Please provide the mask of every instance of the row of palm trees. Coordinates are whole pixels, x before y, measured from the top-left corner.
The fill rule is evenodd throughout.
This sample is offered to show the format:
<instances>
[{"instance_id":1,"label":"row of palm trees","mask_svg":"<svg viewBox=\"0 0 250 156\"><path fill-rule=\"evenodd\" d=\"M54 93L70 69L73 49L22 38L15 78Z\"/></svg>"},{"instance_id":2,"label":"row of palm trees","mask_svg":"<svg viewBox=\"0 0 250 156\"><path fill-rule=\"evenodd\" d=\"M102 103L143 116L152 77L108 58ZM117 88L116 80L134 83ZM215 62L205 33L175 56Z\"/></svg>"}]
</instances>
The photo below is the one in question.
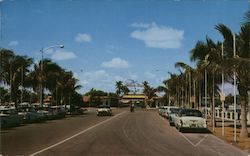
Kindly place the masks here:
<instances>
[{"instance_id":1,"label":"row of palm trees","mask_svg":"<svg viewBox=\"0 0 250 156\"><path fill-rule=\"evenodd\" d=\"M250 43L250 11L247 11L245 18L245 22L242 23L239 32L235 34L228 27L223 24L216 25L215 28L223 37L223 41L217 42L206 36L205 41L198 41L195 46L190 52L191 55L190 60L196 63L196 67L192 67L182 62L176 62L175 67L179 69L180 73L176 74L170 73L170 78L164 81L164 86L160 86L161 90L165 91L168 96L172 98L175 103L183 107L201 108L202 101L206 102L209 100L211 111L211 119L214 119L215 97L222 97L222 103L223 101L223 92L218 86L222 85L222 81L233 84L234 82L234 75L237 80L237 88L239 95L239 101L236 102L241 105L241 128L240 137L248 137L247 124L247 116L248 94L250 91L250 51L249 47ZM216 121L212 120L212 124L214 125ZM206 101L203 97L207 98Z\"/></svg>"},{"instance_id":2,"label":"row of palm trees","mask_svg":"<svg viewBox=\"0 0 250 156\"><path fill-rule=\"evenodd\" d=\"M23 92L28 90L36 93L39 97L41 105L43 103L45 97L44 92L49 93L52 98L52 104L70 104L72 99L71 97L76 94L76 90L80 88L81 86L77 84L78 80L74 77L72 71L67 71L54 62L48 59L44 59L39 61L38 63L34 63L32 58L15 54L12 50L1 48L0 51L0 62L1 60L0 69L1 74L0 81L0 85L8 86L9 90L6 94L9 98L7 101L6 98L1 98L1 102L14 102L17 109L18 103L24 102L22 96L23 98ZM1 95L2 97L6 95Z\"/></svg>"}]
</instances>

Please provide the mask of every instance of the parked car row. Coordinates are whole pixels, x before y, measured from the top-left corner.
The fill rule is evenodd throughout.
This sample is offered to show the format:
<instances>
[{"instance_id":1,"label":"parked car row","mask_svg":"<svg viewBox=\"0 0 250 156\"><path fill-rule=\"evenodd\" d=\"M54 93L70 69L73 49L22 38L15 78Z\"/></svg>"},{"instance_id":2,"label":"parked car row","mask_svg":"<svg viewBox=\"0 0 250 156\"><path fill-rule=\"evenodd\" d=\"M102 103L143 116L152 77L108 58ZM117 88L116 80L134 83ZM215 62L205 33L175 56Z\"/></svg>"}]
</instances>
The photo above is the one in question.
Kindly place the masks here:
<instances>
[{"instance_id":1,"label":"parked car row","mask_svg":"<svg viewBox=\"0 0 250 156\"><path fill-rule=\"evenodd\" d=\"M49 120L64 118L66 113L64 107L60 106L55 106L47 107L49 106L38 107L36 108L28 104L21 104L16 110L15 107L1 106L0 105L0 110L1 128L11 127L13 126L17 126L21 124L32 123L36 122L40 122L44 121Z\"/></svg>"},{"instance_id":2,"label":"parked car row","mask_svg":"<svg viewBox=\"0 0 250 156\"><path fill-rule=\"evenodd\" d=\"M168 119L169 121L170 126L174 126L181 132L183 132L185 130L195 130L207 131L207 126L206 119L204 119L202 114L201 111L200 111L196 109L192 109L180 108L173 106L164 106L159 108L159 114L164 117Z\"/></svg>"}]
</instances>

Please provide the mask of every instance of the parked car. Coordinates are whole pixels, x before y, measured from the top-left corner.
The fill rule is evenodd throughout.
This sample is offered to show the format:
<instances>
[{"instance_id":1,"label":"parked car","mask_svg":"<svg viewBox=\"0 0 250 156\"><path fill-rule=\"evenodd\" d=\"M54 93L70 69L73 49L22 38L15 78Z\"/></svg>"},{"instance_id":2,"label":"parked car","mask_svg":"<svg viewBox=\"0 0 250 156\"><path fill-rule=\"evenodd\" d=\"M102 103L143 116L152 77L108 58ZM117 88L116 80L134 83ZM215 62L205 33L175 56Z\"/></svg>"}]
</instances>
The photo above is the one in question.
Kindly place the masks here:
<instances>
[{"instance_id":1,"label":"parked car","mask_svg":"<svg viewBox=\"0 0 250 156\"><path fill-rule=\"evenodd\" d=\"M14 109L2 106L0 108L0 114L1 124L1 128L5 128L9 127L16 126L20 125L22 123L22 119L18 116L17 111Z\"/></svg>"},{"instance_id":2,"label":"parked car","mask_svg":"<svg viewBox=\"0 0 250 156\"><path fill-rule=\"evenodd\" d=\"M102 116L106 115L111 116L112 114L112 108L111 110L110 106L102 105L98 107L96 111L97 115L98 116Z\"/></svg>"},{"instance_id":3,"label":"parked car","mask_svg":"<svg viewBox=\"0 0 250 156\"><path fill-rule=\"evenodd\" d=\"M164 116L165 113L168 107L169 106L160 106L159 109L159 115Z\"/></svg>"},{"instance_id":4,"label":"parked car","mask_svg":"<svg viewBox=\"0 0 250 156\"><path fill-rule=\"evenodd\" d=\"M207 130L206 118L205 120L202 115L202 114L199 110L193 109L183 109L179 111L178 116L175 123L177 129L181 132L186 129L192 129Z\"/></svg>"},{"instance_id":5,"label":"parked car","mask_svg":"<svg viewBox=\"0 0 250 156\"><path fill-rule=\"evenodd\" d=\"M57 119L64 118L66 114L66 112L63 106L50 106L49 109L49 119Z\"/></svg>"},{"instance_id":6,"label":"parked car","mask_svg":"<svg viewBox=\"0 0 250 156\"><path fill-rule=\"evenodd\" d=\"M168 107L167 108L165 111L163 116L167 118L168 120L169 117L170 112L171 114L171 109L175 108L179 108L175 106L170 106Z\"/></svg>"},{"instance_id":7,"label":"parked car","mask_svg":"<svg viewBox=\"0 0 250 156\"><path fill-rule=\"evenodd\" d=\"M35 109L34 107L30 106L22 106L18 108L18 115L22 118L24 123L39 122L44 120L45 118L45 117L42 113L38 113Z\"/></svg>"},{"instance_id":8,"label":"parked car","mask_svg":"<svg viewBox=\"0 0 250 156\"><path fill-rule=\"evenodd\" d=\"M170 108L170 112L168 116L170 126L175 126L175 123L177 116L178 118L178 114L180 110L180 108Z\"/></svg>"},{"instance_id":9,"label":"parked car","mask_svg":"<svg viewBox=\"0 0 250 156\"><path fill-rule=\"evenodd\" d=\"M49 107L47 106L38 106L37 111L37 113L42 114L40 115L44 116L44 120L45 119L48 120L46 119L51 119L53 114L49 112Z\"/></svg>"}]
</instances>

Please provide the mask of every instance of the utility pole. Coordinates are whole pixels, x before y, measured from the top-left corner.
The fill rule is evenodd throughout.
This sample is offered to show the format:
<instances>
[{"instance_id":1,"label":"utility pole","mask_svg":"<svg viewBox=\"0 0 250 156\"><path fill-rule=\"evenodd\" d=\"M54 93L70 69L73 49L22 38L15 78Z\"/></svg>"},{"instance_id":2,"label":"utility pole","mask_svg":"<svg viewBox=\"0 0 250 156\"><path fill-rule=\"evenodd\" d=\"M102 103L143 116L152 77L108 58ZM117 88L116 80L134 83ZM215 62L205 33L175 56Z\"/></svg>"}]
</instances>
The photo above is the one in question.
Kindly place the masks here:
<instances>
[{"instance_id":1,"label":"utility pole","mask_svg":"<svg viewBox=\"0 0 250 156\"><path fill-rule=\"evenodd\" d=\"M224 72L222 69L222 84L221 89L222 87L221 91L221 95L222 109L222 136L224 136L224 117L225 113L223 112L225 111L224 108L225 110L224 105L225 98L224 91ZM224 56L224 51L223 42L222 45L222 51L221 56L222 54L222 61Z\"/></svg>"},{"instance_id":2,"label":"utility pole","mask_svg":"<svg viewBox=\"0 0 250 156\"><path fill-rule=\"evenodd\" d=\"M207 69L205 69L205 119L207 119Z\"/></svg>"},{"instance_id":3,"label":"utility pole","mask_svg":"<svg viewBox=\"0 0 250 156\"><path fill-rule=\"evenodd\" d=\"M233 78L234 80L234 90L233 88L234 92L234 142L238 141L236 139L236 101L237 103L236 99L237 101L236 96L236 70L234 66ZM235 59L236 56L236 47L235 38L235 34L233 34L233 55Z\"/></svg>"}]
</instances>

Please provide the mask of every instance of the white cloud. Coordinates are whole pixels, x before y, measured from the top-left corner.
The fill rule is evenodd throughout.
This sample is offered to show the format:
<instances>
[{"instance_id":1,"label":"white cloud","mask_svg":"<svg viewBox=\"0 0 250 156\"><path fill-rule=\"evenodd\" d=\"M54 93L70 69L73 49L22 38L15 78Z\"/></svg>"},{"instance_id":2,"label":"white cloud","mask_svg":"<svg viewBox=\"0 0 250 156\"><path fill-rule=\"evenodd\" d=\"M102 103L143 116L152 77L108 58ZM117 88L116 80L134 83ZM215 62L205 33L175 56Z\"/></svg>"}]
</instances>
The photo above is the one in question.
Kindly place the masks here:
<instances>
[{"instance_id":1,"label":"white cloud","mask_svg":"<svg viewBox=\"0 0 250 156\"><path fill-rule=\"evenodd\" d=\"M129 68L130 66L128 62L127 61L120 58L113 58L112 60L105 62L102 63L102 67L111 68Z\"/></svg>"},{"instance_id":2,"label":"white cloud","mask_svg":"<svg viewBox=\"0 0 250 156\"><path fill-rule=\"evenodd\" d=\"M85 42L91 42L92 38L91 35L87 34L78 33L76 37L75 36L75 41L80 43Z\"/></svg>"},{"instance_id":3,"label":"white cloud","mask_svg":"<svg viewBox=\"0 0 250 156\"><path fill-rule=\"evenodd\" d=\"M183 40L184 36L184 32L185 31L176 29L169 27L156 25L158 24L154 23L153 23L148 26L147 24L137 24L137 27L144 28L143 30L138 30L140 29L133 31L130 35L131 37L138 40L142 40L147 47L158 48L164 49L173 48L180 48L182 44L181 41Z\"/></svg>"},{"instance_id":4,"label":"white cloud","mask_svg":"<svg viewBox=\"0 0 250 156\"><path fill-rule=\"evenodd\" d=\"M20 43L16 40L14 41L10 41L8 45L11 46L16 46Z\"/></svg>"},{"instance_id":5,"label":"white cloud","mask_svg":"<svg viewBox=\"0 0 250 156\"><path fill-rule=\"evenodd\" d=\"M91 89L91 88L100 89L106 91L114 91L115 89L115 82L120 80L122 81L125 79L120 76L116 75L112 75L108 73L104 70L96 70L98 71L83 72L79 74L79 78L80 82L83 86L84 90L87 91Z\"/></svg>"},{"instance_id":6,"label":"white cloud","mask_svg":"<svg viewBox=\"0 0 250 156\"><path fill-rule=\"evenodd\" d=\"M145 77L148 79L153 79L157 76L156 75L148 71L144 73Z\"/></svg>"},{"instance_id":7,"label":"white cloud","mask_svg":"<svg viewBox=\"0 0 250 156\"><path fill-rule=\"evenodd\" d=\"M76 56L73 52L67 51L56 51L52 53L51 58L54 60L67 60L71 59L76 58Z\"/></svg>"}]
</instances>

